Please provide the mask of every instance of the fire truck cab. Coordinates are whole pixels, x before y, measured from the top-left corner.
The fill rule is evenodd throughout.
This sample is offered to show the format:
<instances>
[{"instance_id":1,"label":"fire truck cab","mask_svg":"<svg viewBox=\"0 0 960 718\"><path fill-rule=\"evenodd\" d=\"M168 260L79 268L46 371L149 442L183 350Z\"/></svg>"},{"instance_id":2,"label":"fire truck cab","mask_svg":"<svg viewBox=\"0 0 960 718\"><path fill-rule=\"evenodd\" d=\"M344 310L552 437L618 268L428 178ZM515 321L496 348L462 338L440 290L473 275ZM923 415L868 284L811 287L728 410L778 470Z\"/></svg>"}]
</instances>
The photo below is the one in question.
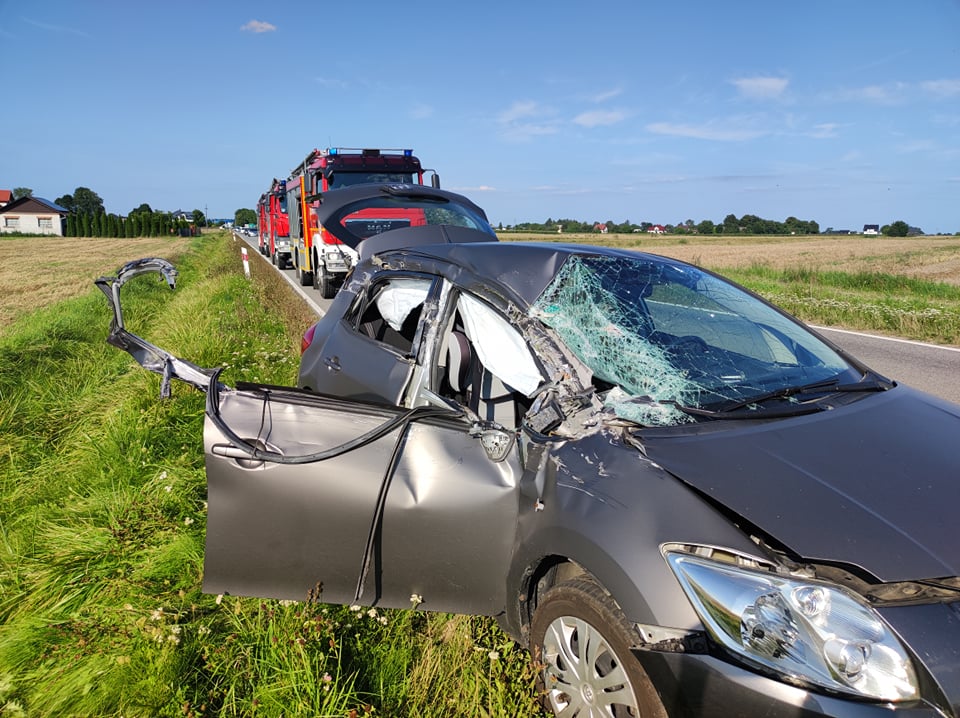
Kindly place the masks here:
<instances>
[{"instance_id":1,"label":"fire truck cab","mask_svg":"<svg viewBox=\"0 0 960 718\"><path fill-rule=\"evenodd\" d=\"M291 250L287 201L286 181L274 179L269 190L260 197L257 205L259 249L262 254L269 257L274 265L281 269L286 268L291 262Z\"/></svg>"},{"instance_id":2,"label":"fire truck cab","mask_svg":"<svg viewBox=\"0 0 960 718\"><path fill-rule=\"evenodd\" d=\"M410 149L329 148L322 150L314 149L290 174L286 182L286 206L288 211L292 260L301 286L313 285L326 298L332 298L358 258L356 251L317 227L315 211L323 192L353 185L371 183L424 184L425 175L431 174L430 185L439 188L439 177L435 170L423 169L419 160ZM381 218L370 215L369 220L384 219L403 227L404 217Z\"/></svg>"}]
</instances>

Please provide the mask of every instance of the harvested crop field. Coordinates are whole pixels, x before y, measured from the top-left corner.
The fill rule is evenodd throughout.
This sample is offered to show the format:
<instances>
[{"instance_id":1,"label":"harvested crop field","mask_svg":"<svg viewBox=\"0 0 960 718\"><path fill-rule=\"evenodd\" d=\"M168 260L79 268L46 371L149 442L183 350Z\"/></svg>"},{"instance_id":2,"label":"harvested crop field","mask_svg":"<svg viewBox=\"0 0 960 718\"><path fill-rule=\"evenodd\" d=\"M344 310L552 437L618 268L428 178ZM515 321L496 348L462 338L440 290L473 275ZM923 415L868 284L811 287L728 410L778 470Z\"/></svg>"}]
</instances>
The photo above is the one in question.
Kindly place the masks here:
<instances>
[{"instance_id":1,"label":"harvested crop field","mask_svg":"<svg viewBox=\"0 0 960 718\"><path fill-rule=\"evenodd\" d=\"M776 269L797 268L815 271L866 272L899 275L960 286L960 236L901 238L850 236L806 237L761 236L732 238L691 236L687 237L643 237L638 239L636 235L611 235L581 234L557 235L501 233L500 238L506 240L561 241L580 242L641 250L690 262L717 271L729 268L742 268L759 265Z\"/></svg>"},{"instance_id":2,"label":"harvested crop field","mask_svg":"<svg viewBox=\"0 0 960 718\"><path fill-rule=\"evenodd\" d=\"M105 274L112 274L119 266L131 260L149 256L174 257L181 254L192 240L188 238L99 238L25 237L0 240L0 329L9 325L22 315L50 304L90 292L95 278Z\"/></svg>"}]
</instances>

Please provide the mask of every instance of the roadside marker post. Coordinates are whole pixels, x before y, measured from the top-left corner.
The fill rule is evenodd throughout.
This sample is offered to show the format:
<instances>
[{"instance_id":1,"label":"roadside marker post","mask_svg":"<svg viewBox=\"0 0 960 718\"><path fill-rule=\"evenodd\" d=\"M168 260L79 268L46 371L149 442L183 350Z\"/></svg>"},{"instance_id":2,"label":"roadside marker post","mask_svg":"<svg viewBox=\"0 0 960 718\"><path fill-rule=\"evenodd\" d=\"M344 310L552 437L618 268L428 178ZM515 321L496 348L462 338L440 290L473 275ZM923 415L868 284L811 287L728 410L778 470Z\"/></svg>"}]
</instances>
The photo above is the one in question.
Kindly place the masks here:
<instances>
[{"instance_id":1,"label":"roadside marker post","mask_svg":"<svg viewBox=\"0 0 960 718\"><path fill-rule=\"evenodd\" d=\"M243 247L241 250L243 266L245 275L248 280L250 277L250 272L248 256L246 247Z\"/></svg>"}]
</instances>

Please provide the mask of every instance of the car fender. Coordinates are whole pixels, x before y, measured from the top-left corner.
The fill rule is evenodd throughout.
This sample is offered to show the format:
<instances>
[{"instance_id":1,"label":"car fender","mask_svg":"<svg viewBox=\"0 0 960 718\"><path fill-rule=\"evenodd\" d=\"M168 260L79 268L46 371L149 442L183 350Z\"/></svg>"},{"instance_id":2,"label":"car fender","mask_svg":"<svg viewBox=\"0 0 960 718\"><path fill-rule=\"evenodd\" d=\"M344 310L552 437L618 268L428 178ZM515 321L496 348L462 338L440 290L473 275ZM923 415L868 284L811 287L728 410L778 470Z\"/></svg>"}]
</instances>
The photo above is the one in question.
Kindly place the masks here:
<instances>
[{"instance_id":1,"label":"car fender","mask_svg":"<svg viewBox=\"0 0 960 718\"><path fill-rule=\"evenodd\" d=\"M663 545L676 543L715 546L762 558L761 550L723 514L680 481L610 432L600 432L582 439L544 445L538 479L527 476L524 494L537 493L535 500L522 502L518 543L523 549L515 555L507 576L509 596L518 596L518 604L508 607L507 625L522 630L527 618L519 605L533 596L535 589L531 584L542 576L544 567L559 560L575 562L609 592L630 622L687 631L702 631L702 625L660 552ZM527 446L528 455L536 461L536 451Z\"/></svg>"}]
</instances>

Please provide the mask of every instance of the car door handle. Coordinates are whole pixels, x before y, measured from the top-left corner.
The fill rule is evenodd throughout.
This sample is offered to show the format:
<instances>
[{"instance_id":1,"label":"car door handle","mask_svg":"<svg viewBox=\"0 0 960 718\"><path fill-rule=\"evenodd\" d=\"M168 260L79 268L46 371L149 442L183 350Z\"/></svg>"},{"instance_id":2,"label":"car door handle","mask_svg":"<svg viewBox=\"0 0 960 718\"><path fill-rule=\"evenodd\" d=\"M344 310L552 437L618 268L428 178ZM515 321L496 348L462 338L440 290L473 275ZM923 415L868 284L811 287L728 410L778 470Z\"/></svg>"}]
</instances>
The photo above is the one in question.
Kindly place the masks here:
<instances>
[{"instance_id":1,"label":"car door handle","mask_svg":"<svg viewBox=\"0 0 960 718\"><path fill-rule=\"evenodd\" d=\"M216 456L221 456L233 459L238 466L245 469L257 469L266 468L273 465L253 457L249 451L229 444L214 444L211 448L211 453Z\"/></svg>"},{"instance_id":2,"label":"car door handle","mask_svg":"<svg viewBox=\"0 0 960 718\"><path fill-rule=\"evenodd\" d=\"M339 361L339 357L335 356L326 356L323 360L328 369L332 371L338 372L342 369Z\"/></svg>"}]
</instances>

